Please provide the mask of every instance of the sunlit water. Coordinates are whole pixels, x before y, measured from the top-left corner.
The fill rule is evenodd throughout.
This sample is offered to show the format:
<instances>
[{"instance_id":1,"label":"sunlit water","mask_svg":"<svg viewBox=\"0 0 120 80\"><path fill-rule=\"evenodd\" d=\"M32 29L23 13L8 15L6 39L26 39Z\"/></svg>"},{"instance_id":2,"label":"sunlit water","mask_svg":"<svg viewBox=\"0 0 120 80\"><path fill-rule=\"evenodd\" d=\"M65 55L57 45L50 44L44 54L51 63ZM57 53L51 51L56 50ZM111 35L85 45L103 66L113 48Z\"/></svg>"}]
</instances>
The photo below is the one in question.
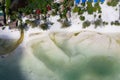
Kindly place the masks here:
<instances>
[{"instance_id":1,"label":"sunlit water","mask_svg":"<svg viewBox=\"0 0 120 80\"><path fill-rule=\"evenodd\" d=\"M80 31L82 32L58 32L50 33L47 35L41 36L41 34L40 33L39 37L32 40L27 43L25 47L21 46L16 49L11 55L5 58L0 60L0 80L120 80L120 38L119 34L111 33L111 34L92 32L84 31Z\"/></svg>"}]
</instances>

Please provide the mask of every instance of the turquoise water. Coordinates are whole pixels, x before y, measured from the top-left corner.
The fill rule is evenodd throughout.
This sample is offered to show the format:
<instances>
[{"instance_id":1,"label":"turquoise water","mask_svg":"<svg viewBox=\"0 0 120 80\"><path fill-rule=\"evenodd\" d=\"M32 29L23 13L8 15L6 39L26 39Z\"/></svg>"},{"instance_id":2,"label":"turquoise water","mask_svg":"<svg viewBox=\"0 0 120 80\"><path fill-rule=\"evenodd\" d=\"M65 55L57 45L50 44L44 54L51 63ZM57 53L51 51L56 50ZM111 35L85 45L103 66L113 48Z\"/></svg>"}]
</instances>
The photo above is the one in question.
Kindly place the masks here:
<instances>
[{"instance_id":1,"label":"turquoise water","mask_svg":"<svg viewBox=\"0 0 120 80\"><path fill-rule=\"evenodd\" d=\"M99 56L98 55L94 56L95 55L91 56L83 55L80 53L76 56L71 56L71 59L66 56L65 52L61 52L55 48L53 49L55 50L51 50L51 47L49 50L42 45L46 45L45 44L40 42L36 44L32 44L35 46L32 46L32 54L28 53L23 54L22 49L23 48L18 48L19 52L17 51L16 50L13 54L15 55L12 55L6 58L7 59L0 60L0 80L120 80L120 76L119 78L120 72L120 63L118 58L113 56L110 57L110 56L103 55ZM63 54L63 56L62 56L58 54ZM80 51L82 52L81 49ZM90 54L89 52L88 54ZM68 51L69 53L69 50Z\"/></svg>"},{"instance_id":2,"label":"turquoise water","mask_svg":"<svg viewBox=\"0 0 120 80\"><path fill-rule=\"evenodd\" d=\"M62 33L57 32L57 33L46 35L42 35L41 37L42 32L39 36L39 38L35 38L35 40L31 40L26 46L20 46L7 57L5 58L0 59L0 80L120 80L120 58L119 51L114 53L114 49L115 51L120 50L118 45L120 44L120 43L114 42L119 39L119 34L115 35L116 34L109 34L93 32L81 31L83 32L71 33L67 32L67 33L62 32Z\"/></svg>"},{"instance_id":3,"label":"turquoise water","mask_svg":"<svg viewBox=\"0 0 120 80\"><path fill-rule=\"evenodd\" d=\"M33 51L33 53L36 57L37 58L45 64L45 66L55 74L59 76L60 77L56 80L115 80L113 79L119 80L120 78L118 78L118 74L120 74L120 68L119 70L120 65L115 58L115 57L104 56L100 56L84 57L83 59L82 54L80 57L79 54L76 60L72 59L66 63L64 63L65 61L64 62L64 57L60 59L62 60L60 61L56 60L58 59L52 58L50 56L48 56L53 54L50 54L41 47L40 48L40 44L37 44L39 45L35 47ZM55 56L58 57L59 59L59 56ZM48 54L49 54L50 55L46 55Z\"/></svg>"}]
</instances>

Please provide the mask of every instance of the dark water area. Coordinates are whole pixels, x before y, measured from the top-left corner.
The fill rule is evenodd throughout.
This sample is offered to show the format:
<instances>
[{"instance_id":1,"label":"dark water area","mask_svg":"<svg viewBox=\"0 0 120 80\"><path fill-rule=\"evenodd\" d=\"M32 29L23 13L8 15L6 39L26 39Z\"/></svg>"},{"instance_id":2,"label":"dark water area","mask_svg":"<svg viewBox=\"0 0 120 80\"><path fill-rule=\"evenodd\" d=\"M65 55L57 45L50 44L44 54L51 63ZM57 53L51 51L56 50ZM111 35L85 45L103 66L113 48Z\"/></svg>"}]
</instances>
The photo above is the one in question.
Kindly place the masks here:
<instances>
[{"instance_id":1,"label":"dark water area","mask_svg":"<svg viewBox=\"0 0 120 80\"><path fill-rule=\"evenodd\" d=\"M8 54L6 52L11 48L13 47L14 44L15 46L16 40L14 39L0 39L0 55Z\"/></svg>"},{"instance_id":2,"label":"dark water area","mask_svg":"<svg viewBox=\"0 0 120 80\"><path fill-rule=\"evenodd\" d=\"M23 49L24 48L20 47L18 48L12 53L11 54L11 55L6 56L8 57L0 58L0 80L28 80L26 78L22 73L20 65L20 61L22 56L23 50ZM19 50L19 52L16 51Z\"/></svg>"}]
</instances>

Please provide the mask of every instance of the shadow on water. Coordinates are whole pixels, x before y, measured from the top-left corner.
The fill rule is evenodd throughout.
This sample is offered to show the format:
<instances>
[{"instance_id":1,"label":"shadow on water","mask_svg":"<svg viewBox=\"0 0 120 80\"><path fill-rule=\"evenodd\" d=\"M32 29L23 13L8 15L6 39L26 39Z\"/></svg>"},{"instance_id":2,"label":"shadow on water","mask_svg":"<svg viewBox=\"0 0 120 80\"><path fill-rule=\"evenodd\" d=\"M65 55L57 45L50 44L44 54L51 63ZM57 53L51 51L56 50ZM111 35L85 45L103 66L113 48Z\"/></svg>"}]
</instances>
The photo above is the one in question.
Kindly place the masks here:
<instances>
[{"instance_id":1,"label":"shadow on water","mask_svg":"<svg viewBox=\"0 0 120 80\"><path fill-rule=\"evenodd\" d=\"M0 39L0 51L1 49L0 55L4 55L10 53L16 49L22 42L24 38L24 30L21 30L20 32L20 36L18 40L15 42L13 40L10 42L8 38L7 40L9 41L6 41L6 39ZM4 35L4 37L5 37L5 36ZM2 42L1 43L1 41L2 41ZM15 43L12 43L13 42Z\"/></svg>"},{"instance_id":2,"label":"shadow on water","mask_svg":"<svg viewBox=\"0 0 120 80\"><path fill-rule=\"evenodd\" d=\"M27 80L24 75L23 75L21 70L20 69L20 62L22 58L23 48L22 47L18 47L13 53L12 51L12 54L4 58L1 58L0 61L0 80Z\"/></svg>"}]
</instances>

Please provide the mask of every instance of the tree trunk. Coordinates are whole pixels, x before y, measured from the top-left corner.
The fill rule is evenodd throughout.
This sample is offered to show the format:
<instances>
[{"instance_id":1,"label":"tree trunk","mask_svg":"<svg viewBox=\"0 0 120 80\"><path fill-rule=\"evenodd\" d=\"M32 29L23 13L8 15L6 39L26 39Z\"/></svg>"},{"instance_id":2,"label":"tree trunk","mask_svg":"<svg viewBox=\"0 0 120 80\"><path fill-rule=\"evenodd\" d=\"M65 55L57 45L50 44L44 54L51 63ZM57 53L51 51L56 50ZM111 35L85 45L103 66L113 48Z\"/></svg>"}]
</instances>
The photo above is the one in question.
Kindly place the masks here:
<instances>
[{"instance_id":1,"label":"tree trunk","mask_svg":"<svg viewBox=\"0 0 120 80\"><path fill-rule=\"evenodd\" d=\"M6 10L5 1L6 0L3 0L3 5L2 3L3 9L2 7L3 11L4 20L4 24L6 24L6 13L5 8Z\"/></svg>"},{"instance_id":2,"label":"tree trunk","mask_svg":"<svg viewBox=\"0 0 120 80\"><path fill-rule=\"evenodd\" d=\"M119 5L119 21L120 19L120 3Z\"/></svg>"}]
</instances>

